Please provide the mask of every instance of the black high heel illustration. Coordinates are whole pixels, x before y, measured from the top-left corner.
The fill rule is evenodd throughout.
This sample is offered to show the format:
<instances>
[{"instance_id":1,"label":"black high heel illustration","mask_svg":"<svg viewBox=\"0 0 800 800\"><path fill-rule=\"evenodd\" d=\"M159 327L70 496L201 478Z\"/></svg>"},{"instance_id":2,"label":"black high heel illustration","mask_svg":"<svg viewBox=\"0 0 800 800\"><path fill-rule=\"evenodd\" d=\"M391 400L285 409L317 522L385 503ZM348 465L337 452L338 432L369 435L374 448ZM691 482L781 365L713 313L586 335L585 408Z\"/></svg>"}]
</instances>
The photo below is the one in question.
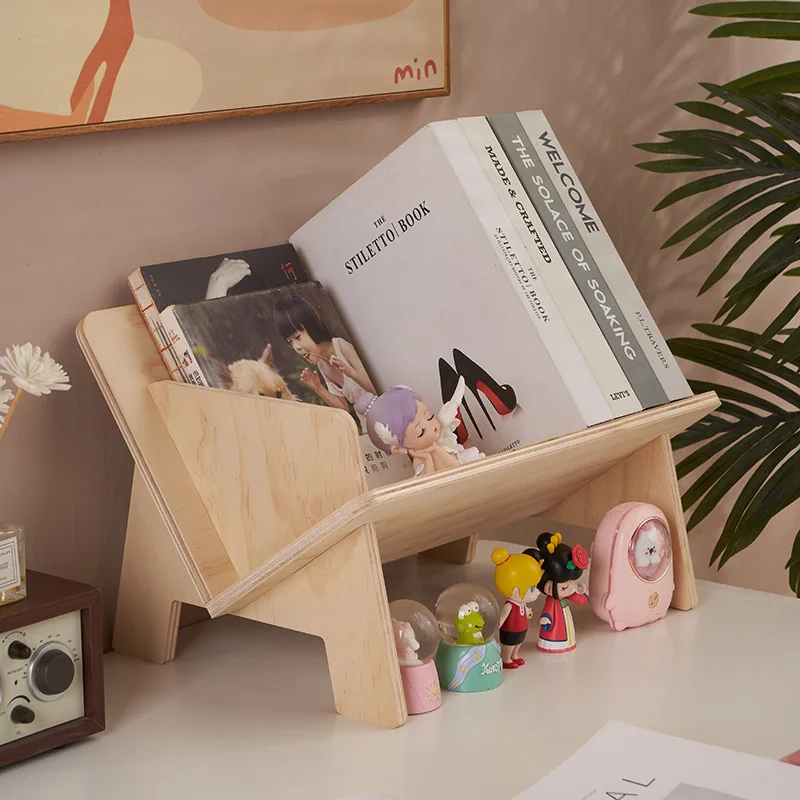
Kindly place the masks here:
<instances>
[{"instance_id":1,"label":"black high heel illustration","mask_svg":"<svg viewBox=\"0 0 800 800\"><path fill-rule=\"evenodd\" d=\"M511 386L506 384L501 385L481 367L457 349L453 349L453 355L456 372L464 377L466 385L474 394L491 425L495 431L496 427L484 406L479 394L482 394L491 402L496 412L502 416L510 414L517 406L516 394Z\"/></svg>"},{"instance_id":2,"label":"black high heel illustration","mask_svg":"<svg viewBox=\"0 0 800 800\"><path fill-rule=\"evenodd\" d=\"M442 395L442 401L447 402L451 399L456 389L459 377L453 368L444 359L440 358L438 363L439 367L440 383ZM458 443L463 445L466 441L468 437L468 432L459 411L458 413L459 425L456 430L456 435ZM465 398L463 398L462 403L479 437L483 438Z\"/></svg>"}]
</instances>

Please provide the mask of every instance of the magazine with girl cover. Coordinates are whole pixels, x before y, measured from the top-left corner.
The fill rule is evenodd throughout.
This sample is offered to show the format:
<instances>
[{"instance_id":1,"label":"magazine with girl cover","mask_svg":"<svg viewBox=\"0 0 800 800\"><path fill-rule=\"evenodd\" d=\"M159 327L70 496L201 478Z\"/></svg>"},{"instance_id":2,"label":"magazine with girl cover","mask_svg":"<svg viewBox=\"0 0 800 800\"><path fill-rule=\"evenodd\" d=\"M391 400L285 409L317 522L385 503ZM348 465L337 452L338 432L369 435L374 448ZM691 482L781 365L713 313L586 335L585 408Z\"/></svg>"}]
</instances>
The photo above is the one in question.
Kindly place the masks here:
<instances>
[{"instance_id":1,"label":"magazine with girl cover","mask_svg":"<svg viewBox=\"0 0 800 800\"><path fill-rule=\"evenodd\" d=\"M365 392L375 393L375 388L329 296L320 283L312 282L197 302L171 305L161 312L161 320L181 368L179 375L188 382L284 400L330 406L349 412L359 429L364 471L369 489L413 476L410 459L404 455L387 455L373 446L363 429L363 421L354 408L358 398Z\"/></svg>"},{"instance_id":2,"label":"magazine with girl cover","mask_svg":"<svg viewBox=\"0 0 800 800\"><path fill-rule=\"evenodd\" d=\"M185 380L185 376L176 375L180 368L165 335L161 319L161 312L172 304L193 302L231 295L235 295L307 281L306 271L289 243L265 247L142 266L128 276L128 285L166 366L172 377Z\"/></svg>"}]
</instances>

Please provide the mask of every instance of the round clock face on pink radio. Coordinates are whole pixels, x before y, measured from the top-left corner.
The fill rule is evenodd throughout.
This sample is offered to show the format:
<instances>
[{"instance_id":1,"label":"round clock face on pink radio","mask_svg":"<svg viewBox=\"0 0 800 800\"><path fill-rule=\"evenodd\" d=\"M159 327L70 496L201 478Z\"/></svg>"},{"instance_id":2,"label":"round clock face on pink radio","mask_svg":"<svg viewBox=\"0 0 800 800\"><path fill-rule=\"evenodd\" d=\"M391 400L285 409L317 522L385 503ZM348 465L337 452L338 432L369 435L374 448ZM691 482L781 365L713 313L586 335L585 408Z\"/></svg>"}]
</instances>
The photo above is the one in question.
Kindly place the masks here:
<instances>
[{"instance_id":1,"label":"round clock face on pink radio","mask_svg":"<svg viewBox=\"0 0 800 800\"><path fill-rule=\"evenodd\" d=\"M653 518L642 523L630 539L628 551L630 565L636 575L645 582L657 582L666 572L671 562L671 548L669 532L661 520Z\"/></svg>"}]
</instances>

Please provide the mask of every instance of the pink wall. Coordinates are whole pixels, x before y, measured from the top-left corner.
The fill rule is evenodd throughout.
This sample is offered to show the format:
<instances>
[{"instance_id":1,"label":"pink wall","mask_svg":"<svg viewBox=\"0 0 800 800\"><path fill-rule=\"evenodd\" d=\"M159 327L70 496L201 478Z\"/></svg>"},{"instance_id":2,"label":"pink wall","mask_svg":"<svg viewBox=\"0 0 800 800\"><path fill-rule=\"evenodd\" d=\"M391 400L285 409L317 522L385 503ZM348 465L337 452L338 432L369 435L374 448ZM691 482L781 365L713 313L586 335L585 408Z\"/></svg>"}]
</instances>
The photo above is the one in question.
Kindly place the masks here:
<instances>
[{"instance_id":1,"label":"pink wall","mask_svg":"<svg viewBox=\"0 0 800 800\"><path fill-rule=\"evenodd\" d=\"M75 388L64 395L25 399L0 448L0 517L23 523L28 530L29 566L96 584L104 589L109 619L114 605L123 546L132 461L74 339L74 325L90 310L130 303L124 278L138 265L278 243L428 120L538 107L546 111L666 336L678 334L706 313L694 301L697 265L675 264L675 254L657 249L681 217L652 216L648 211L669 188L666 181L633 168L640 156L630 145L686 123L671 103L700 96L696 80L724 80L742 71L736 43L705 40L710 24L685 13L692 2L564 0L560 2L452 0L453 91L451 97L0 145L0 184L4 195L0 217L0 347L29 340L46 348L69 371ZM764 581L742 571L729 578L781 592L786 580L771 556L763 561ZM698 571L702 574L713 531L698 536Z\"/></svg>"}]
</instances>

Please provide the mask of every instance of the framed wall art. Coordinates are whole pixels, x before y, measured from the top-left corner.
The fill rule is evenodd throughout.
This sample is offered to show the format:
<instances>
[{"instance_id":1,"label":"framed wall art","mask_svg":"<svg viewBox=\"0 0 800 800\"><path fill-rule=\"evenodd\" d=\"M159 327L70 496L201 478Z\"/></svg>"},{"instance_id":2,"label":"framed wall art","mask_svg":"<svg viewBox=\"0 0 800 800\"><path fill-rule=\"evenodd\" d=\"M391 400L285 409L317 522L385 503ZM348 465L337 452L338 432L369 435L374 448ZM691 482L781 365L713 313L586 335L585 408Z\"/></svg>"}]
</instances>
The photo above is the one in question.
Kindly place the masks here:
<instances>
[{"instance_id":1,"label":"framed wall art","mask_svg":"<svg viewBox=\"0 0 800 800\"><path fill-rule=\"evenodd\" d=\"M270 113L299 109L449 94L448 0L9 0L0 4L0 142L117 129Z\"/></svg>"}]
</instances>

